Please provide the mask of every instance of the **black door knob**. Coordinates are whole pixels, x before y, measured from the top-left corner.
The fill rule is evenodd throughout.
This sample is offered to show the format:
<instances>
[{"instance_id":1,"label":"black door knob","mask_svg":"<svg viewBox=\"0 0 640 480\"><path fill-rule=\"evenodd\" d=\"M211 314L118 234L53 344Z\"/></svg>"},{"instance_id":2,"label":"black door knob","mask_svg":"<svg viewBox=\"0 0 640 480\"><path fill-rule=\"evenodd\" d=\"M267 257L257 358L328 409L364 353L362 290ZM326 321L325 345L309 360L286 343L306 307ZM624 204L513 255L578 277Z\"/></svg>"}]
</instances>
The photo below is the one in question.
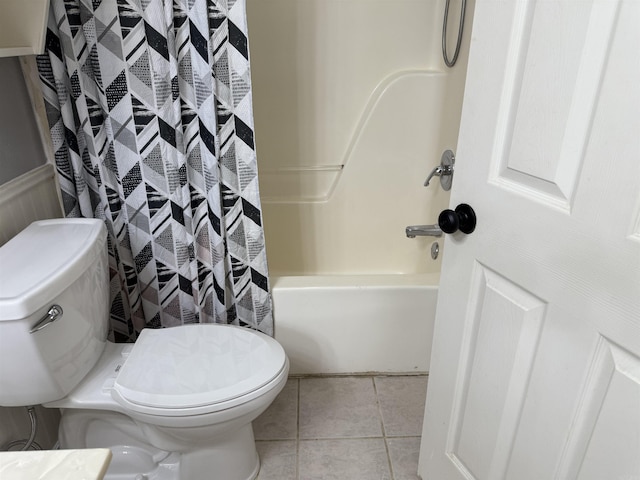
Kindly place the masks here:
<instances>
[{"instance_id":1,"label":"black door knob","mask_svg":"<svg viewBox=\"0 0 640 480\"><path fill-rule=\"evenodd\" d=\"M466 204L460 204L453 210L448 209L441 212L438 219L438 224L441 230L445 233L451 234L459 230L467 235L474 231L476 224L476 216L472 207Z\"/></svg>"}]
</instances>

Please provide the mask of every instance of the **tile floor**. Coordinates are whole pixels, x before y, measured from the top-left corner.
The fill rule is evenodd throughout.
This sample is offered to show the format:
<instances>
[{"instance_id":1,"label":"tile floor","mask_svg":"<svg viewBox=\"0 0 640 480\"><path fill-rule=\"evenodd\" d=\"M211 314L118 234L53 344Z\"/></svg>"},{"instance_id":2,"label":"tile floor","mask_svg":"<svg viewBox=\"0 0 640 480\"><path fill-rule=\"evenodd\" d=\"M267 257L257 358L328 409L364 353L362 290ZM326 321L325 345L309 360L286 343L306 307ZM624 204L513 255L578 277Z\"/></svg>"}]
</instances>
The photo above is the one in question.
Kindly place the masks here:
<instances>
[{"instance_id":1,"label":"tile floor","mask_svg":"<svg viewBox=\"0 0 640 480\"><path fill-rule=\"evenodd\" d=\"M262 464L258 480L417 480L417 464L427 382L427 376L342 376L344 377L291 378L273 404L253 424L256 441Z\"/></svg>"}]
</instances>

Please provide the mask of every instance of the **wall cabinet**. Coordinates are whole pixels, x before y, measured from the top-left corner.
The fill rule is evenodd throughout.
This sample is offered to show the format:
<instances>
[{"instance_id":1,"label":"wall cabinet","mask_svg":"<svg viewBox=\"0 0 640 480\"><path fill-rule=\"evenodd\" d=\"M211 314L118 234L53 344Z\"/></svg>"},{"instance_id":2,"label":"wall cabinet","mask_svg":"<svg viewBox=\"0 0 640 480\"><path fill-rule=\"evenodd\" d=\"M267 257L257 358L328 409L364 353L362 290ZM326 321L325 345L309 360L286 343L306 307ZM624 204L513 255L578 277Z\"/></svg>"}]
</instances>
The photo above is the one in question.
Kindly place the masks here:
<instances>
[{"instance_id":1,"label":"wall cabinet","mask_svg":"<svg viewBox=\"0 0 640 480\"><path fill-rule=\"evenodd\" d=\"M43 53L44 47L49 6L49 0L1 0L0 6L0 57L31 55Z\"/></svg>"}]
</instances>

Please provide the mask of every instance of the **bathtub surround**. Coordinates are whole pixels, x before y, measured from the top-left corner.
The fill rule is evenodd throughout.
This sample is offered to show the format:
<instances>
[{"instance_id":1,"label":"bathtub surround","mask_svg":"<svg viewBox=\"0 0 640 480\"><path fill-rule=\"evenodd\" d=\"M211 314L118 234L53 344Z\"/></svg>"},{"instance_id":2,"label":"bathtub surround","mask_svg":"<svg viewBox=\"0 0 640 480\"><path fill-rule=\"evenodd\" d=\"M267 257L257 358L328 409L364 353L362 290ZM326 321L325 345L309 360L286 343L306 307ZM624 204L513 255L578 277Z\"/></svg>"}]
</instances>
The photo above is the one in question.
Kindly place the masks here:
<instances>
[{"instance_id":1,"label":"bathtub surround","mask_svg":"<svg viewBox=\"0 0 640 480\"><path fill-rule=\"evenodd\" d=\"M145 326L156 327L198 322L230 323L251 326L270 334L273 329L256 164L244 1L218 1L121 3L53 0L46 51L38 60L66 216L96 217L105 220L108 228L111 278L111 326L117 339L132 339Z\"/></svg>"},{"instance_id":2,"label":"bathtub surround","mask_svg":"<svg viewBox=\"0 0 640 480\"><path fill-rule=\"evenodd\" d=\"M247 0L252 52L252 71L257 144L260 152L260 178L270 272L279 276L412 274L439 272L441 262L430 258L430 238L407 239L403 232L407 225L436 223L438 213L447 207L449 194L436 185L426 188L422 185L447 148L455 151L472 21L467 21L458 64L450 70L442 63L441 38L444 0L414 0ZM450 21L457 26L459 8L455 2ZM474 2L468 1L467 14L471 20ZM455 42L456 28L451 28L451 41Z\"/></svg>"}]
</instances>

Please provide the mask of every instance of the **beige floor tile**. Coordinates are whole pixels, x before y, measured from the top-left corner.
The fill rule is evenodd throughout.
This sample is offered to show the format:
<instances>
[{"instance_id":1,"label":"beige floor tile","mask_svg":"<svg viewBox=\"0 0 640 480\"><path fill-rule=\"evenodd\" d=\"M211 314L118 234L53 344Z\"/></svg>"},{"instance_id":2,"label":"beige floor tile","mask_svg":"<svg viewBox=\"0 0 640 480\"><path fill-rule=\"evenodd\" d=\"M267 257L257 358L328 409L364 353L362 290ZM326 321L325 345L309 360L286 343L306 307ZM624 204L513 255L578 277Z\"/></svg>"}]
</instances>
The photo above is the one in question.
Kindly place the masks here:
<instances>
[{"instance_id":1,"label":"beige floor tile","mask_svg":"<svg viewBox=\"0 0 640 480\"><path fill-rule=\"evenodd\" d=\"M368 438L364 439L339 439L317 440L301 440L299 447L299 480L390 480L391 477L386 449L382 438Z\"/></svg>"},{"instance_id":2,"label":"beige floor tile","mask_svg":"<svg viewBox=\"0 0 640 480\"><path fill-rule=\"evenodd\" d=\"M272 440L293 439L297 439L297 416L298 394L298 379L289 379L280 393L268 409L253 422L254 437L258 440Z\"/></svg>"},{"instance_id":3,"label":"beige floor tile","mask_svg":"<svg viewBox=\"0 0 640 480\"><path fill-rule=\"evenodd\" d=\"M390 376L388 377L375 377L374 379L386 436L421 436L427 385L427 376Z\"/></svg>"},{"instance_id":4,"label":"beige floor tile","mask_svg":"<svg viewBox=\"0 0 640 480\"><path fill-rule=\"evenodd\" d=\"M256 445L261 462L261 466L259 474L256 480L297 480L297 449L296 440L291 441L257 441Z\"/></svg>"},{"instance_id":5,"label":"beige floor tile","mask_svg":"<svg viewBox=\"0 0 640 480\"><path fill-rule=\"evenodd\" d=\"M360 377L338 377L336 378L316 378L300 379L299 433L301 439L324 438L345 438L382 436L381 426L372 379Z\"/></svg>"},{"instance_id":6,"label":"beige floor tile","mask_svg":"<svg viewBox=\"0 0 640 480\"><path fill-rule=\"evenodd\" d=\"M417 474L420 443L420 437L399 437L397 438L387 438L387 442L394 478L394 480L421 480Z\"/></svg>"}]
</instances>

